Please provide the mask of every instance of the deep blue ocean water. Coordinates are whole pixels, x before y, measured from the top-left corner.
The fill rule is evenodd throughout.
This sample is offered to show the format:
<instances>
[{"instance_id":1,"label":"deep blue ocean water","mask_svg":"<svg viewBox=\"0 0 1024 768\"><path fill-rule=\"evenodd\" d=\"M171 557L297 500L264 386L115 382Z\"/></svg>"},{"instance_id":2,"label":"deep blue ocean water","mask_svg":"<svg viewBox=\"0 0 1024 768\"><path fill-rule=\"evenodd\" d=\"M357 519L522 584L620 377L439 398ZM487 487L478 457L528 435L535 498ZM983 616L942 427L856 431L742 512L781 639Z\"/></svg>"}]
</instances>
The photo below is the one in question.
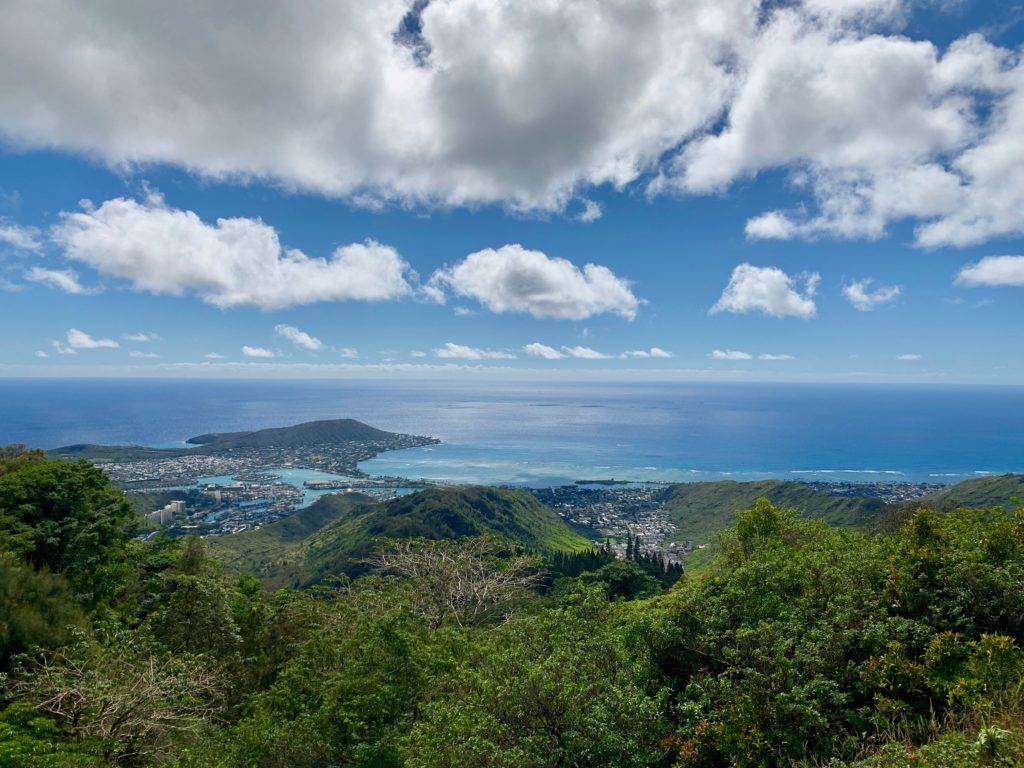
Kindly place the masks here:
<instances>
[{"instance_id":1,"label":"deep blue ocean water","mask_svg":"<svg viewBox=\"0 0 1024 768\"><path fill-rule=\"evenodd\" d=\"M440 446L385 454L362 466L369 472L463 482L545 484L583 479L674 480L781 478L954 482L981 473L1024 472L1024 387L976 387L888 385L492 382L93 380L0 380L0 440L47 448L82 442L176 446L195 434L288 425L315 419L352 417L386 430L431 435L444 441Z\"/></svg>"}]
</instances>

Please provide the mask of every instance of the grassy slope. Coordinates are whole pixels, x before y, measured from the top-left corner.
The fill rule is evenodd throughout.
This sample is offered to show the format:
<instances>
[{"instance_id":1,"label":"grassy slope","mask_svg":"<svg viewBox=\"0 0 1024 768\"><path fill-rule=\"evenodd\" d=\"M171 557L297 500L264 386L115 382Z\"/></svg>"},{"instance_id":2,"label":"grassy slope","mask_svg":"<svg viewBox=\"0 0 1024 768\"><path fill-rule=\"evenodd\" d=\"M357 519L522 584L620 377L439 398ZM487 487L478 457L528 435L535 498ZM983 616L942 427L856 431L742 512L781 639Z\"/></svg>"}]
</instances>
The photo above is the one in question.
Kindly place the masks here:
<instances>
[{"instance_id":1,"label":"grassy slope","mask_svg":"<svg viewBox=\"0 0 1024 768\"><path fill-rule=\"evenodd\" d=\"M928 495L922 501L940 508L948 506L963 506L977 508L1001 507L1005 509L1015 509L1013 498L1024 499L1024 475L1004 475L1002 476L970 479Z\"/></svg>"},{"instance_id":2,"label":"grassy slope","mask_svg":"<svg viewBox=\"0 0 1024 768\"><path fill-rule=\"evenodd\" d=\"M190 454L193 449L159 449L142 446L112 446L93 444L78 444L65 446L47 451L48 458L68 460L84 459L97 463L123 462L172 458Z\"/></svg>"},{"instance_id":3,"label":"grassy slope","mask_svg":"<svg viewBox=\"0 0 1024 768\"><path fill-rule=\"evenodd\" d=\"M229 535L210 537L206 540L212 553L222 560L232 569L264 578L268 578L283 570L290 572L295 570L293 564L301 559L297 554L306 539L333 521L360 506L373 504L372 498L360 494L353 493L324 496L308 507L280 520L253 531Z\"/></svg>"},{"instance_id":4,"label":"grassy slope","mask_svg":"<svg viewBox=\"0 0 1024 768\"><path fill-rule=\"evenodd\" d=\"M387 538L453 538L476 535L495 535L540 551L573 551L591 547L590 541L572 531L556 513L540 503L529 492L476 487L446 489L430 489L381 504L360 505L349 502L353 495L326 496L298 514L304 515L288 529L289 518L256 531L210 539L212 550L236 569L247 571L265 580L271 587L311 584L338 573L356 574L366 569L363 561L372 551L376 540Z\"/></svg>"},{"instance_id":5,"label":"grassy slope","mask_svg":"<svg viewBox=\"0 0 1024 768\"><path fill-rule=\"evenodd\" d=\"M709 542L713 533L734 524L736 510L752 508L759 497L768 498L776 507L795 509L804 516L822 519L834 525L859 527L869 525L882 511L884 503L876 499L828 496L800 483L776 480L752 482L727 481L677 484L667 489L663 501L671 519L678 527L675 541L699 544Z\"/></svg>"}]
</instances>

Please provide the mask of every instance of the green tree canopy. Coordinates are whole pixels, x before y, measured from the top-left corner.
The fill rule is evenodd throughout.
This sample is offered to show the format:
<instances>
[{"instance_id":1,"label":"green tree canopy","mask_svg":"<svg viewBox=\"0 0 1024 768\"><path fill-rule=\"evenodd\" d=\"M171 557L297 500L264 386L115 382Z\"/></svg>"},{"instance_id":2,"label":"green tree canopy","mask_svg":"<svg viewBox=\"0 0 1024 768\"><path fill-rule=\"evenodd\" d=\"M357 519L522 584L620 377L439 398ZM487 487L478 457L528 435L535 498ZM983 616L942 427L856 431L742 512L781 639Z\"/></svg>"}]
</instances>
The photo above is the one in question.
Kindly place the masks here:
<instances>
[{"instance_id":1,"label":"green tree canopy","mask_svg":"<svg viewBox=\"0 0 1024 768\"><path fill-rule=\"evenodd\" d=\"M21 454L3 460L0 475L0 546L22 557L36 569L45 568L65 576L85 605L92 606L112 595L125 574L125 545L135 520L134 512L121 491L112 485L102 471L87 462L48 461L35 454Z\"/></svg>"}]
</instances>

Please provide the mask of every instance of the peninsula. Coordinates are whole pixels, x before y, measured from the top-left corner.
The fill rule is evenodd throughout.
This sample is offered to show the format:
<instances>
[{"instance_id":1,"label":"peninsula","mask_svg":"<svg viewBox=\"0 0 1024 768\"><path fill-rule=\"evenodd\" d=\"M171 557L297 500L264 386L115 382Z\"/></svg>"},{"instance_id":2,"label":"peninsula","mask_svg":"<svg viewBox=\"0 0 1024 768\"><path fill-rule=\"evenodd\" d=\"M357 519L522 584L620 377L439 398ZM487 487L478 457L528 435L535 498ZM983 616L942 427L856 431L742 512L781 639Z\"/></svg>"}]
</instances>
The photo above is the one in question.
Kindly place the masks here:
<instances>
[{"instance_id":1,"label":"peninsula","mask_svg":"<svg viewBox=\"0 0 1024 768\"><path fill-rule=\"evenodd\" d=\"M112 446L92 444L71 445L49 450L49 457L59 459L85 459L102 466L111 479L126 489L142 487L165 487L189 485L201 477L252 472L271 467L299 467L353 477L366 477L357 465L383 452L437 444L436 438L384 431L352 419L334 419L308 422L291 426L239 432L200 434L185 441L191 447L173 448L155 448L143 446Z\"/></svg>"}]
</instances>

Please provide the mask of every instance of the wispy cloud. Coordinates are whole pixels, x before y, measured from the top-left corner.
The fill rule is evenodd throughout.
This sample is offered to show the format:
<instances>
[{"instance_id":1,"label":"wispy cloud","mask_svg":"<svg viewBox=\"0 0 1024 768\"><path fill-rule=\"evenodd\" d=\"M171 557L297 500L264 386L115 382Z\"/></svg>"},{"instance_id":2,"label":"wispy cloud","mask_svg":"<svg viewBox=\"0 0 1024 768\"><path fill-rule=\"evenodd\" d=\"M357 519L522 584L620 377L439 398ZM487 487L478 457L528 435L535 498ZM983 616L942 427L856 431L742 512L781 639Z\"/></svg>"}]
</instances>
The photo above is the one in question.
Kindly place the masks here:
<instances>
[{"instance_id":1,"label":"wispy cloud","mask_svg":"<svg viewBox=\"0 0 1024 768\"><path fill-rule=\"evenodd\" d=\"M595 201L587 199L583 201L583 209L577 217L580 222L589 223L599 220L603 214L603 210L601 205Z\"/></svg>"},{"instance_id":2,"label":"wispy cloud","mask_svg":"<svg viewBox=\"0 0 1024 768\"><path fill-rule=\"evenodd\" d=\"M563 359L565 355L553 347L538 342L534 342L526 345L522 348L524 353L533 356L551 360Z\"/></svg>"},{"instance_id":3,"label":"wispy cloud","mask_svg":"<svg viewBox=\"0 0 1024 768\"><path fill-rule=\"evenodd\" d=\"M27 280L59 290L69 294L80 295L90 294L99 292L99 288L89 288L81 284L78 274L73 270L69 269L61 270L48 269L38 266L34 266L25 272L24 276Z\"/></svg>"},{"instance_id":4,"label":"wispy cloud","mask_svg":"<svg viewBox=\"0 0 1024 768\"><path fill-rule=\"evenodd\" d=\"M671 353L658 347L652 347L647 350L631 350L623 352L619 357L626 358L650 358L667 359L673 356Z\"/></svg>"},{"instance_id":5,"label":"wispy cloud","mask_svg":"<svg viewBox=\"0 0 1024 768\"><path fill-rule=\"evenodd\" d=\"M871 286L873 282L872 277L852 282L845 285L842 290L843 296L857 309L864 312L871 311L880 306L893 301L900 295L902 290L901 286L880 286L872 291Z\"/></svg>"},{"instance_id":6,"label":"wispy cloud","mask_svg":"<svg viewBox=\"0 0 1024 768\"><path fill-rule=\"evenodd\" d=\"M35 252L41 250L42 244L39 231L35 228L19 226L5 219L0 219L0 247L5 245L18 251Z\"/></svg>"},{"instance_id":7,"label":"wispy cloud","mask_svg":"<svg viewBox=\"0 0 1024 768\"><path fill-rule=\"evenodd\" d=\"M275 334L290 341L298 347L310 351L318 351L323 347L323 343L318 339L303 331L294 326L283 324L277 324L274 329Z\"/></svg>"},{"instance_id":8,"label":"wispy cloud","mask_svg":"<svg viewBox=\"0 0 1024 768\"><path fill-rule=\"evenodd\" d=\"M478 360L501 359L515 359L515 355L507 352L484 349L480 349L458 344L448 342L442 347L434 350L435 357L443 359L457 359Z\"/></svg>"},{"instance_id":9,"label":"wispy cloud","mask_svg":"<svg viewBox=\"0 0 1024 768\"><path fill-rule=\"evenodd\" d=\"M719 360L737 361L744 360L752 360L753 356L746 352L728 349L723 350L719 349L714 349L709 355L710 359Z\"/></svg>"},{"instance_id":10,"label":"wispy cloud","mask_svg":"<svg viewBox=\"0 0 1024 768\"><path fill-rule=\"evenodd\" d=\"M612 356L598 351L589 347L581 346L563 346L562 349L568 356L578 359L595 360L602 360L611 359Z\"/></svg>"}]
</instances>

